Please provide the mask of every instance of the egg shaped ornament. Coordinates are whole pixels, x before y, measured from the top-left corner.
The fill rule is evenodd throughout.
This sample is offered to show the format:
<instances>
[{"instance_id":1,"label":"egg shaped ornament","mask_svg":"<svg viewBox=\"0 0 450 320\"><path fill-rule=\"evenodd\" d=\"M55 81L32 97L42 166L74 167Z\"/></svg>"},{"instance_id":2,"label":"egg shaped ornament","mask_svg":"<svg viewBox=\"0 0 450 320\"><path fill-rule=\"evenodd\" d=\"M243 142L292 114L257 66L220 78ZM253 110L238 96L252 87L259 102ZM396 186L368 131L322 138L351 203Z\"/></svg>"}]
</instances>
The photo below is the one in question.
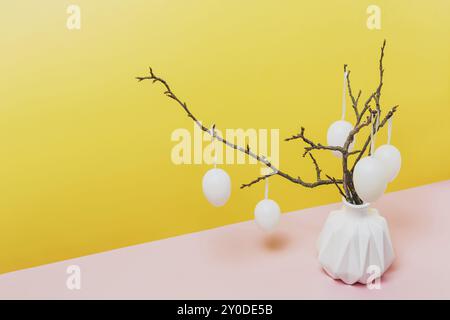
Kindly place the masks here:
<instances>
[{"instance_id":1,"label":"egg shaped ornament","mask_svg":"<svg viewBox=\"0 0 450 320\"><path fill-rule=\"evenodd\" d=\"M385 166L380 160L372 156L362 158L358 161L354 169L353 176L353 183L358 196L366 203L374 202L382 196L386 189L387 185L387 180Z\"/></svg>"},{"instance_id":2,"label":"egg shaped ornament","mask_svg":"<svg viewBox=\"0 0 450 320\"><path fill-rule=\"evenodd\" d=\"M266 231L273 231L278 224L280 220L281 215L281 211L279 206L274 200L268 199L264 199L259 202L256 206L254 212L255 217L255 221L260 228Z\"/></svg>"},{"instance_id":3,"label":"egg shaped ornament","mask_svg":"<svg viewBox=\"0 0 450 320\"><path fill-rule=\"evenodd\" d=\"M343 120L339 120L332 123L328 129L327 134L327 144L330 146L338 146L343 147L348 136L350 132L353 128L353 126L350 122ZM342 155L339 151L332 151L333 155L341 159ZM355 138L349 147L349 151L352 150L355 142Z\"/></svg>"},{"instance_id":4,"label":"egg shaped ornament","mask_svg":"<svg viewBox=\"0 0 450 320\"><path fill-rule=\"evenodd\" d=\"M214 206L219 207L225 205L229 198L231 194L231 180L228 174L223 170L219 168L214 168L207 171L203 178L202 182L202 186L203 192L208 201Z\"/></svg>"},{"instance_id":5,"label":"egg shaped ornament","mask_svg":"<svg viewBox=\"0 0 450 320\"><path fill-rule=\"evenodd\" d=\"M384 144L376 149L374 153L374 157L382 162L385 168L386 172L387 181L390 182L394 180L397 176L400 170L402 161L400 152L397 148L392 145L388 144Z\"/></svg>"}]
</instances>

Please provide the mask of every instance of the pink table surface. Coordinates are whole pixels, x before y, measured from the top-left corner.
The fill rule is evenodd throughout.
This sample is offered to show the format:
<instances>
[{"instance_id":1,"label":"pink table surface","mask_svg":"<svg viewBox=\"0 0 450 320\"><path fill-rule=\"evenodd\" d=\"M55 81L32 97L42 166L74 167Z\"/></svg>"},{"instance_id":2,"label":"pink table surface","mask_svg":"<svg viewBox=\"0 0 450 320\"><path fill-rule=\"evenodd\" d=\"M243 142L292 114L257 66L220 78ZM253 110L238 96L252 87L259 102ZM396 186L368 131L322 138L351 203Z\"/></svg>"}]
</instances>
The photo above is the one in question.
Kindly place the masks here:
<instances>
[{"instance_id":1,"label":"pink table surface","mask_svg":"<svg viewBox=\"0 0 450 320\"><path fill-rule=\"evenodd\" d=\"M380 290L370 290L364 285L346 285L325 275L317 262L316 240L329 211L340 206L335 204L297 211L285 214L276 232L268 235L259 230L253 221L245 222L83 257L0 275L0 298L75 299L286 299L450 299L450 180L387 194L375 205L388 220L396 255L395 262L382 278ZM81 290L69 290L66 285L67 275L66 270L69 265L78 265L81 270Z\"/></svg>"}]
</instances>

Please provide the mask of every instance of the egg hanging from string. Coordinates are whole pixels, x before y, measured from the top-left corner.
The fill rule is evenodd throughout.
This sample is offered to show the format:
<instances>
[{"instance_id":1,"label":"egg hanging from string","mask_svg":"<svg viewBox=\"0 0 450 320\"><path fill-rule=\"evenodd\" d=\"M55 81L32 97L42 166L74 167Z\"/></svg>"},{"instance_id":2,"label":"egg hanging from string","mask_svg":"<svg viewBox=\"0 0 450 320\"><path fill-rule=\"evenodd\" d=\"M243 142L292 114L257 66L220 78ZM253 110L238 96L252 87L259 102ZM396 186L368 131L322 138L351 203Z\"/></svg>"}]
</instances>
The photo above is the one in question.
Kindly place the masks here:
<instances>
[{"instance_id":1,"label":"egg hanging from string","mask_svg":"<svg viewBox=\"0 0 450 320\"><path fill-rule=\"evenodd\" d=\"M373 202L380 198L386 190L387 184L386 172L384 164L373 156L369 156L363 158L358 161L354 169L353 176L353 181L355 189L358 195L364 202L368 203Z\"/></svg>"},{"instance_id":2,"label":"egg hanging from string","mask_svg":"<svg viewBox=\"0 0 450 320\"><path fill-rule=\"evenodd\" d=\"M380 113L377 114L375 128L371 127L370 138L371 145L370 146L370 155L359 160L356 164L353 173L353 184L358 195L365 203L373 202L380 198L387 188L387 172L384 163L374 156L375 140L375 136L379 126L379 119ZM373 119L373 115L371 115L371 120Z\"/></svg>"},{"instance_id":3,"label":"egg hanging from string","mask_svg":"<svg viewBox=\"0 0 450 320\"><path fill-rule=\"evenodd\" d=\"M347 121L343 120L338 120L331 124L332 125L328 128L327 135L327 144L330 146L336 146L343 147L351 130L353 130L353 125ZM343 155L338 151L331 151L335 156L340 158ZM355 138L349 146L349 151L352 151L355 142Z\"/></svg>"},{"instance_id":4,"label":"egg hanging from string","mask_svg":"<svg viewBox=\"0 0 450 320\"><path fill-rule=\"evenodd\" d=\"M254 211L255 221L259 227L266 231L271 231L275 229L279 222L281 216L281 212L280 208L276 202L270 199L264 199L257 203Z\"/></svg>"},{"instance_id":5,"label":"egg hanging from string","mask_svg":"<svg viewBox=\"0 0 450 320\"><path fill-rule=\"evenodd\" d=\"M215 130L215 125L213 125L210 132L212 145L214 154L213 162L214 168L207 171L203 178L202 182L202 186L203 192L208 201L214 206L219 207L225 205L230 197L231 193L231 180L228 174L222 169L216 167L217 160L217 156L215 146L215 139L216 135Z\"/></svg>"},{"instance_id":6,"label":"egg hanging from string","mask_svg":"<svg viewBox=\"0 0 450 320\"><path fill-rule=\"evenodd\" d=\"M386 176L388 183L394 180L398 174L400 170L401 166L401 155L399 150L395 147L389 144L385 144L377 148L373 156L382 163L386 171Z\"/></svg>"},{"instance_id":7,"label":"egg hanging from string","mask_svg":"<svg viewBox=\"0 0 450 320\"><path fill-rule=\"evenodd\" d=\"M394 146L390 144L392 133L392 118L388 118L388 139L387 144L381 146L377 148L374 154L374 157L381 161L384 165L387 172L387 176L388 182L392 182L397 176L400 170L402 161L400 151Z\"/></svg>"},{"instance_id":8,"label":"egg hanging from string","mask_svg":"<svg viewBox=\"0 0 450 320\"><path fill-rule=\"evenodd\" d=\"M256 206L254 211L255 221L258 226L265 231L272 231L276 228L279 223L281 216L281 211L279 205L273 200L268 198L268 178L266 178L265 191L265 199L261 200Z\"/></svg>"},{"instance_id":9,"label":"egg hanging from string","mask_svg":"<svg viewBox=\"0 0 450 320\"><path fill-rule=\"evenodd\" d=\"M208 201L214 206L219 207L225 205L229 198L231 194L231 180L228 174L223 170L219 168L214 168L207 171L203 178L202 182L202 186L203 192Z\"/></svg>"},{"instance_id":10,"label":"egg hanging from string","mask_svg":"<svg viewBox=\"0 0 450 320\"><path fill-rule=\"evenodd\" d=\"M343 147L346 141L351 130L353 130L353 125L349 122L344 120L346 112L346 89L347 71L344 69L343 91L342 100L342 119L334 122L331 124L327 131L327 144L330 146L336 146ZM342 155L339 151L332 151L333 155L341 159ZM353 140L349 147L349 151L352 151L354 146L355 140Z\"/></svg>"}]
</instances>

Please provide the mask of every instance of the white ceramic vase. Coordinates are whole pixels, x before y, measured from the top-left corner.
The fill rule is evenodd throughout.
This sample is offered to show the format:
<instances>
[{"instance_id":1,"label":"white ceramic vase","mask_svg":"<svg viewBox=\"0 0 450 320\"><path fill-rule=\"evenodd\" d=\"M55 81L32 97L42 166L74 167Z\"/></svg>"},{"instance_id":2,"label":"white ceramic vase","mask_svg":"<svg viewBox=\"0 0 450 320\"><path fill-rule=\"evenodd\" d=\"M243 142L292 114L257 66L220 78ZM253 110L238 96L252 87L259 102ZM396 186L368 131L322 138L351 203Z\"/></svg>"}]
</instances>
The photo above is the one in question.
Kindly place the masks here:
<instances>
[{"instance_id":1,"label":"white ceramic vase","mask_svg":"<svg viewBox=\"0 0 450 320\"><path fill-rule=\"evenodd\" d=\"M374 278L380 277L387 270L394 260L394 252L390 237L388 226L385 218L380 215L376 209L370 208L370 204L354 205L347 202L343 199L343 205L340 210L332 211L329 215L321 232L318 243L319 261L324 270L334 279L339 279L348 284L353 284L357 282L365 284L374 280Z\"/></svg>"}]
</instances>

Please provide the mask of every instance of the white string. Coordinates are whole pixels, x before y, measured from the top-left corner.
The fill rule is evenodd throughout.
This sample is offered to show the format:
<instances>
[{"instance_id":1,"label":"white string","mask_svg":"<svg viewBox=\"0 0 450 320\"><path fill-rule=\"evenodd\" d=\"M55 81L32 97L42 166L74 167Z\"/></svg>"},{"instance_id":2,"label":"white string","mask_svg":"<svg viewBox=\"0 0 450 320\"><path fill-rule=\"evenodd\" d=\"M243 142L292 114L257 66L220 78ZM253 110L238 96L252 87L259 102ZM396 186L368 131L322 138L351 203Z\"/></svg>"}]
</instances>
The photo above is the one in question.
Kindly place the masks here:
<instances>
[{"instance_id":1,"label":"white string","mask_svg":"<svg viewBox=\"0 0 450 320\"><path fill-rule=\"evenodd\" d=\"M388 120L388 133L387 144L390 144L391 140L392 132L392 118L391 116Z\"/></svg>"},{"instance_id":2,"label":"white string","mask_svg":"<svg viewBox=\"0 0 450 320\"><path fill-rule=\"evenodd\" d=\"M272 176L277 174L278 172L278 170L273 170L273 172L269 175L271 176L266 177L265 180L265 189L264 198L267 199L268 199L269 193L269 178Z\"/></svg>"},{"instance_id":3,"label":"white string","mask_svg":"<svg viewBox=\"0 0 450 320\"><path fill-rule=\"evenodd\" d=\"M268 199L269 191L269 178L264 179L266 180L265 185L265 199Z\"/></svg>"},{"instance_id":4,"label":"white string","mask_svg":"<svg viewBox=\"0 0 450 320\"><path fill-rule=\"evenodd\" d=\"M347 71L344 71L343 89L342 106L342 120L346 119L345 118L346 110L346 87Z\"/></svg>"},{"instance_id":5,"label":"white string","mask_svg":"<svg viewBox=\"0 0 450 320\"><path fill-rule=\"evenodd\" d=\"M213 149L214 156L213 157L213 165L215 169L217 166L217 157L215 141L216 136L215 135L215 124L213 124L210 130L211 137L211 141Z\"/></svg>"}]
</instances>

